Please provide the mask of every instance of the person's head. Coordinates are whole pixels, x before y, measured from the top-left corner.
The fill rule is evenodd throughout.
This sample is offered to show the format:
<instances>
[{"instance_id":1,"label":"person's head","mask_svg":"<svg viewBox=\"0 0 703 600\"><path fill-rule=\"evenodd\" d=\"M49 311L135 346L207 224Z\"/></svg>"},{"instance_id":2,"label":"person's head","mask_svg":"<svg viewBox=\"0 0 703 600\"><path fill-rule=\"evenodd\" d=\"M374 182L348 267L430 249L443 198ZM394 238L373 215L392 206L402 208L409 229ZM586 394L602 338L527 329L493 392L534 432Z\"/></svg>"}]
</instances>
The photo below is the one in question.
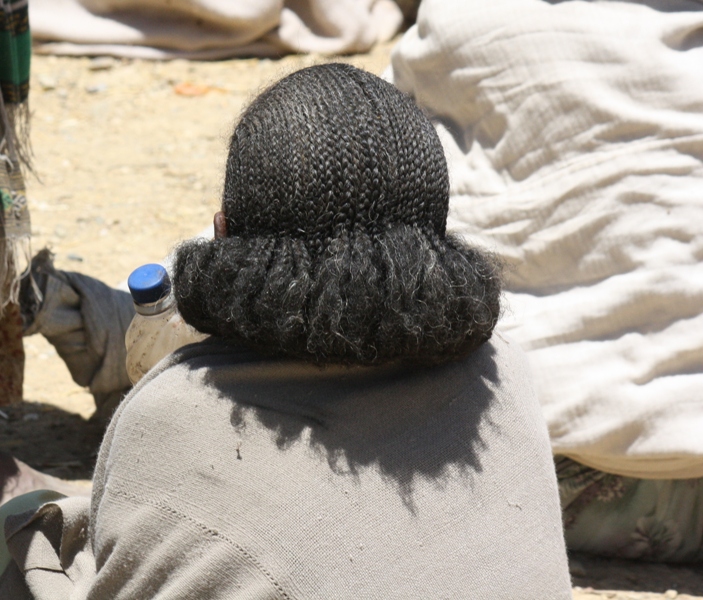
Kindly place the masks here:
<instances>
[{"instance_id":1,"label":"person's head","mask_svg":"<svg viewBox=\"0 0 703 600\"><path fill-rule=\"evenodd\" d=\"M261 94L244 113L232 136L226 170L222 211L215 218L216 240L184 243L178 250L174 276L175 295L183 318L200 331L244 342L268 354L297 357L320 363L378 364L398 359L430 364L445 361L466 354L490 338L499 314L500 280L494 259L446 234L449 188L446 159L434 128L409 97L375 76L345 64L327 64L294 72Z\"/></svg>"}]
</instances>

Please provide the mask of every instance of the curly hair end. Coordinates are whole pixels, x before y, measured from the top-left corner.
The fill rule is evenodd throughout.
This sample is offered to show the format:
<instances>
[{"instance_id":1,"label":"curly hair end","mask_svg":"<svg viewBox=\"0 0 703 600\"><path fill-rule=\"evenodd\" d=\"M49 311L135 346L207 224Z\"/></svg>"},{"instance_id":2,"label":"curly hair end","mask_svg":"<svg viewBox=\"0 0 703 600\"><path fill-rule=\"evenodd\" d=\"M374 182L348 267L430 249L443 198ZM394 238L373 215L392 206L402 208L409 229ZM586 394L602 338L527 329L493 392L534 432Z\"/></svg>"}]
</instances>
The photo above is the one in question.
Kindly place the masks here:
<instances>
[{"instance_id":1,"label":"curly hair end","mask_svg":"<svg viewBox=\"0 0 703 600\"><path fill-rule=\"evenodd\" d=\"M500 265L491 255L467 246L457 238L429 236L413 226L402 225L373 236L363 232L345 233L332 241L316 261L302 241L288 237L261 236L249 238L233 237L210 241L188 241L178 249L174 276L176 299L183 318L200 331L243 342L266 354L292 356L320 364L333 363L376 365L399 359L419 364L436 364L466 355L489 339L500 314Z\"/></svg>"}]
</instances>

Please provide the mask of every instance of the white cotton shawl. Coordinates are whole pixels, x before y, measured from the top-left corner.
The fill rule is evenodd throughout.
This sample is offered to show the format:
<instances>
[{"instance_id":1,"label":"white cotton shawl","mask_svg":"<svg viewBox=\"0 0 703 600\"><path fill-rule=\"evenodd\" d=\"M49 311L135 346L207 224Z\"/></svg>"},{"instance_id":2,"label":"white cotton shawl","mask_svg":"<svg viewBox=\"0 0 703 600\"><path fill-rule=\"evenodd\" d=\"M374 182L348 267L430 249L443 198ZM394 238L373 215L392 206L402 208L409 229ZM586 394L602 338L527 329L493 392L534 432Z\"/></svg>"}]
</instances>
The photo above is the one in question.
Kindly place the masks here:
<instances>
[{"instance_id":1,"label":"white cotton shawl","mask_svg":"<svg viewBox=\"0 0 703 600\"><path fill-rule=\"evenodd\" d=\"M316 367L296 361L262 359L213 339L179 350L156 366L121 404L108 429L96 465L88 529L85 503L64 499L10 522L8 544L23 576L0 578L0 593L19 600L131 600L137 598L221 600L356 600L360 599L407 600L478 598L497 600L569 600L571 593L555 475L546 428L532 388L527 364L517 344L496 337L462 361L428 369L393 366L368 368ZM20 593L25 582L33 595Z\"/></svg>"},{"instance_id":2,"label":"white cotton shawl","mask_svg":"<svg viewBox=\"0 0 703 600\"><path fill-rule=\"evenodd\" d=\"M182 349L157 366L121 405L107 432L96 467L91 523L97 575L88 598L246 598L423 600L427 598L566 599L571 596L554 472L546 429L532 389L524 356L515 343L496 338L463 361L432 369L315 367L295 361L263 360L214 340Z\"/></svg>"},{"instance_id":3,"label":"white cotton shawl","mask_svg":"<svg viewBox=\"0 0 703 600\"><path fill-rule=\"evenodd\" d=\"M500 325L527 350L555 453L566 454L587 465L610 472L646 478L703 477L703 3L545 2L538 0L424 0L416 23L394 50L390 78L433 116L448 156L452 186L449 228L496 251L509 265L507 308Z\"/></svg>"},{"instance_id":4,"label":"white cotton shawl","mask_svg":"<svg viewBox=\"0 0 703 600\"><path fill-rule=\"evenodd\" d=\"M72 497L45 505L36 512L9 518L6 530L14 564L0 579L0 596L23 600L123 600L139 598L218 600L356 600L360 599L409 600L476 598L499 600L569 600L571 595L556 481L547 432L532 386L525 358L517 344L497 336L464 360L433 368L381 367L321 369L298 361L263 359L214 339L180 349L153 368L120 405L105 436L97 462L91 504Z\"/></svg>"}]
</instances>

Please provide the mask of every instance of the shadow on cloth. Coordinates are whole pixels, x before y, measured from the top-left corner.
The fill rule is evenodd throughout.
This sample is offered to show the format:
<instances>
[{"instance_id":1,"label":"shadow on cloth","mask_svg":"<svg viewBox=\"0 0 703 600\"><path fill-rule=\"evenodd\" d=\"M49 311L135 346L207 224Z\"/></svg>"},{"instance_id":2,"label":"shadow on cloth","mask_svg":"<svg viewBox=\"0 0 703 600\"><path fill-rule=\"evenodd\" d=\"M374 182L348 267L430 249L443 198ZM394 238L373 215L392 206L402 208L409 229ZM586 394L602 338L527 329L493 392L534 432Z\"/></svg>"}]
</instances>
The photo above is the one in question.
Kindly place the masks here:
<instances>
[{"instance_id":1,"label":"shadow on cloth","mask_svg":"<svg viewBox=\"0 0 703 600\"><path fill-rule=\"evenodd\" d=\"M224 368L211 368L204 380L219 391L223 398L237 398L230 415L233 428L244 428L252 416L271 432L278 447L283 450L303 440L328 463L333 473L358 477L363 469L376 468L385 477L395 482L405 505L413 511L412 495L416 476L434 480L440 485L442 478L458 470L464 477L481 472L481 454L487 448L483 436L487 427L501 433L486 413L496 398L498 372L492 345L486 344L466 359L430 368L393 365L381 367L318 367L291 362L265 362L258 373L255 365L251 377L238 377L235 391L227 375L226 357L211 357Z\"/></svg>"}]
</instances>

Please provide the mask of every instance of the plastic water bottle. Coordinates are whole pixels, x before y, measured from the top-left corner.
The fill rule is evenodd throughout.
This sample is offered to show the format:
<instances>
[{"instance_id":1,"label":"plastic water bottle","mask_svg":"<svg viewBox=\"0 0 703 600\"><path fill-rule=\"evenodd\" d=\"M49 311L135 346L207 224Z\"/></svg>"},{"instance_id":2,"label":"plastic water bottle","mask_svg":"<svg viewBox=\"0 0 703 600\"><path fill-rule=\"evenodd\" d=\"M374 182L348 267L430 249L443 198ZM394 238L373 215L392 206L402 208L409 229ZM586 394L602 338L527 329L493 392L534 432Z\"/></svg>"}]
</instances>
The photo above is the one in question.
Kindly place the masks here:
<instances>
[{"instance_id":1,"label":"plastic water bottle","mask_svg":"<svg viewBox=\"0 0 703 600\"><path fill-rule=\"evenodd\" d=\"M127 331L125 339L127 352L126 365L129 378L133 384L137 383L147 372L163 358L182 346L200 341L208 336L197 331L186 323L178 312L171 290L170 278L165 268L157 264L148 264L135 269L128 279L128 285L135 305L136 313Z\"/></svg>"}]
</instances>

